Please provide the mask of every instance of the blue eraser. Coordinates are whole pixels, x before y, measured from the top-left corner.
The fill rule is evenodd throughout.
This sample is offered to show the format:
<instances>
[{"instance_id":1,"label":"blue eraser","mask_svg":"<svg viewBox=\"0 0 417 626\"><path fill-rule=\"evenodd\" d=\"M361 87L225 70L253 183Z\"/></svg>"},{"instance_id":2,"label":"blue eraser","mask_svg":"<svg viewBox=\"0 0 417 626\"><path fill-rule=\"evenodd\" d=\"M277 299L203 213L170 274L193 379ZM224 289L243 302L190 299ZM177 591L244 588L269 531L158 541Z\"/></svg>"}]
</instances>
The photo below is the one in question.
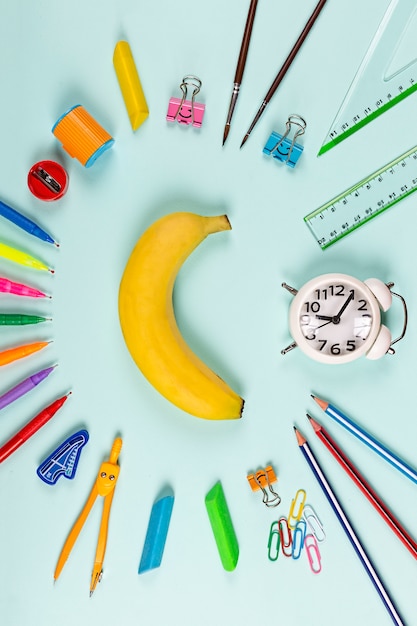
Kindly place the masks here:
<instances>
[{"instance_id":1,"label":"blue eraser","mask_svg":"<svg viewBox=\"0 0 417 626\"><path fill-rule=\"evenodd\" d=\"M174 501L174 496L165 496L156 501L152 508L142 554L138 570L138 575L152 569L159 567L161 563L172 512Z\"/></svg>"}]
</instances>

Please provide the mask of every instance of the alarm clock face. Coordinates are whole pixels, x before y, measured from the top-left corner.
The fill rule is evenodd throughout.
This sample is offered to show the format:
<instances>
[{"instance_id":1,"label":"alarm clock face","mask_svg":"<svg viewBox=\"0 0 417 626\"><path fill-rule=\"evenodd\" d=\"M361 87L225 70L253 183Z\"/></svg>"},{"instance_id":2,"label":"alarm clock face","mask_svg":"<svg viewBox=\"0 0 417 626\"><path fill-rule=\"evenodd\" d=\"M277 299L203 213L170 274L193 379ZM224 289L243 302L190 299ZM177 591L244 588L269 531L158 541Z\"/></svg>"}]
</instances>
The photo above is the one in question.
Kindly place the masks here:
<instances>
[{"instance_id":1,"label":"alarm clock face","mask_svg":"<svg viewBox=\"0 0 417 626\"><path fill-rule=\"evenodd\" d=\"M374 295L364 283L350 276L339 274L326 274L309 281L296 294L290 308L290 331L297 345L309 356L322 362L331 363L342 363L354 360L368 351L377 337L381 323L380 309Z\"/></svg>"}]
</instances>

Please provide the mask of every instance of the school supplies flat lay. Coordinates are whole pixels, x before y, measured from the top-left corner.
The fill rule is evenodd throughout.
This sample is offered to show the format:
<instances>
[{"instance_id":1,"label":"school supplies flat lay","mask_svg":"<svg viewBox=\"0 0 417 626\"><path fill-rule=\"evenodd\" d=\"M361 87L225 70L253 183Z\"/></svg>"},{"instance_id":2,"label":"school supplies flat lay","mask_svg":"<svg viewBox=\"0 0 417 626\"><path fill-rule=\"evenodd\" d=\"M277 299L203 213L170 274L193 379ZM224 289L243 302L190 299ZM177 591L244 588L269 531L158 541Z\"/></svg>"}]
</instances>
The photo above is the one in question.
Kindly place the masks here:
<instances>
[{"instance_id":1,"label":"school supplies flat lay","mask_svg":"<svg viewBox=\"0 0 417 626\"><path fill-rule=\"evenodd\" d=\"M416 49L410 32L417 23L416 0L385 0L352 18L348 1L309 0L310 7L248 0L241 5L163 7L161 0L147 7L143 0L126 7L101 5L100 39L93 28L81 29L70 11L59 23L60 60L40 54L47 49L35 18L33 53L49 76L38 74L31 98L38 116L28 115L25 142L11 146L6 124L4 152L10 177L3 176L0 206L0 408L0 481L5 480L5 531L0 532L0 574L9 570L9 559L37 578L36 603L49 609L38 626L70 613L81 626L92 617L79 599L76 542L83 561L91 559L90 598L103 578L105 556L107 592L114 594L111 607L95 596L95 620L115 619L145 623L157 608L160 622L183 623L184 607L195 616L208 589L213 595L219 624L276 619L262 597L280 590L279 619L292 623L338 624L363 610L363 621L389 619L402 626L408 594L397 594L400 583L384 574L393 567L390 539L409 580L417 561L417 533L390 495L372 484L370 468L353 462L347 443L342 446L305 408L308 400L384 460L395 481L404 475L416 486L417 470L405 460L412 436L384 444L373 435L373 420L385 420L382 438L389 442L391 392L402 386L398 407L408 404L413 380L409 370L415 325L412 288L400 296L387 276L403 286L415 263L388 245L394 228L404 225L401 214L413 217L417 186L417 145L405 151L391 115L400 115L400 104L417 92L417 55L405 62L405 48ZM29 499L34 530L42 515L51 532L18 539L30 543L30 560L13 553L22 484ZM361 397L365 411L361 426L328 401L302 391L306 381ZM276 68L280 66L241 141L232 155L232 127L239 127L239 108L256 96L255 82ZM330 200L330 171L348 184L349 161L333 148L352 135L351 149L362 178ZM347 41L336 41L332 28L361 19L361 42L345 31L361 62L349 87ZM390 152L387 163L371 173L369 154L379 150L369 139L367 125L378 117ZM390 208L386 230L365 249L347 236ZM9 60L5 60L3 112L14 129L13 108L22 98L21 76L10 89ZM94 557L83 552L80 535L98 499L101 506ZM317 455L284 406L306 413L319 449ZM341 562L342 546L329 516L333 511L359 562ZM283 96L264 135L256 142L256 128L279 88ZM26 602L13 602L16 622L29 623L34 604L30 589ZM328 453L343 477L334 490L319 460ZM330 126L326 111L333 112L334 72L344 98ZM373 411L373 391L388 388L386 408ZM373 544L372 514L382 526L380 543ZM361 492L354 512L347 488L353 483ZM5 597L17 597L12 577L5 576ZM44 39L53 53L55 28L44 28ZM53 5L43 18L49 27L59 20ZM47 389L69 377L65 395ZM99 449L110 429L113 443L103 456ZM92 487L87 475L91 460L97 469ZM338 615L347 588L350 601ZM78 45L67 50L68 32ZM362 522L354 527L347 510ZM114 498L122 466L124 478ZM376 589L375 607L367 599ZM250 571L249 592L244 577Z\"/></svg>"}]
</instances>

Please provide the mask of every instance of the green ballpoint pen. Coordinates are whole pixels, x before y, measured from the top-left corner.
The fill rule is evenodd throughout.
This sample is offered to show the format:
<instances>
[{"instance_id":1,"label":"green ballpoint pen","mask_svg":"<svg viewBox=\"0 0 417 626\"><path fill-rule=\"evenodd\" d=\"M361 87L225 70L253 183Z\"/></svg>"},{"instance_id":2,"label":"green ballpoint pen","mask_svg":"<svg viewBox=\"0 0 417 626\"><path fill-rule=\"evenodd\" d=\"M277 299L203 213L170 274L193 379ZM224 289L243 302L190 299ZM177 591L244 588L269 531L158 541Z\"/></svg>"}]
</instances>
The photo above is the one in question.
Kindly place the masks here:
<instances>
[{"instance_id":1,"label":"green ballpoint pen","mask_svg":"<svg viewBox=\"0 0 417 626\"><path fill-rule=\"evenodd\" d=\"M35 324L51 320L45 317L36 315L20 314L0 314L0 325L8 326L17 325L22 325Z\"/></svg>"}]
</instances>

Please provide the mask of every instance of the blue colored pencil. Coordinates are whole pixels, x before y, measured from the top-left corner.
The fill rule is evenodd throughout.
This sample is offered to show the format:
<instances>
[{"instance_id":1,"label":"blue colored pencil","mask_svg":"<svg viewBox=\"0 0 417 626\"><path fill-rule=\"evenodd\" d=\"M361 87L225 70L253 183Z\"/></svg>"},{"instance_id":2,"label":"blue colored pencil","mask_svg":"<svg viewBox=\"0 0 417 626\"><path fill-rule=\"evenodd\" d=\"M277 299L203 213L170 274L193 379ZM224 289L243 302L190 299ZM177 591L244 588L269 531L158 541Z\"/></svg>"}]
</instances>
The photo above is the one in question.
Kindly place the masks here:
<instances>
[{"instance_id":1,"label":"blue colored pencil","mask_svg":"<svg viewBox=\"0 0 417 626\"><path fill-rule=\"evenodd\" d=\"M400 615L383 584L373 564L362 545L328 481L312 451L309 446L307 441L296 428L294 428L298 444L301 451L327 498L332 508L349 539L355 551L377 591L393 621L398 626L406 626Z\"/></svg>"},{"instance_id":2,"label":"blue colored pencil","mask_svg":"<svg viewBox=\"0 0 417 626\"><path fill-rule=\"evenodd\" d=\"M417 471L396 455L362 428L356 424L349 418L336 408L326 401L312 395L313 398L324 412L354 435L388 462L415 483L417 483Z\"/></svg>"},{"instance_id":3,"label":"blue colored pencil","mask_svg":"<svg viewBox=\"0 0 417 626\"><path fill-rule=\"evenodd\" d=\"M41 240L58 246L54 239L50 235L34 222L17 211L1 201L0 202L0 215L25 231Z\"/></svg>"}]
</instances>

